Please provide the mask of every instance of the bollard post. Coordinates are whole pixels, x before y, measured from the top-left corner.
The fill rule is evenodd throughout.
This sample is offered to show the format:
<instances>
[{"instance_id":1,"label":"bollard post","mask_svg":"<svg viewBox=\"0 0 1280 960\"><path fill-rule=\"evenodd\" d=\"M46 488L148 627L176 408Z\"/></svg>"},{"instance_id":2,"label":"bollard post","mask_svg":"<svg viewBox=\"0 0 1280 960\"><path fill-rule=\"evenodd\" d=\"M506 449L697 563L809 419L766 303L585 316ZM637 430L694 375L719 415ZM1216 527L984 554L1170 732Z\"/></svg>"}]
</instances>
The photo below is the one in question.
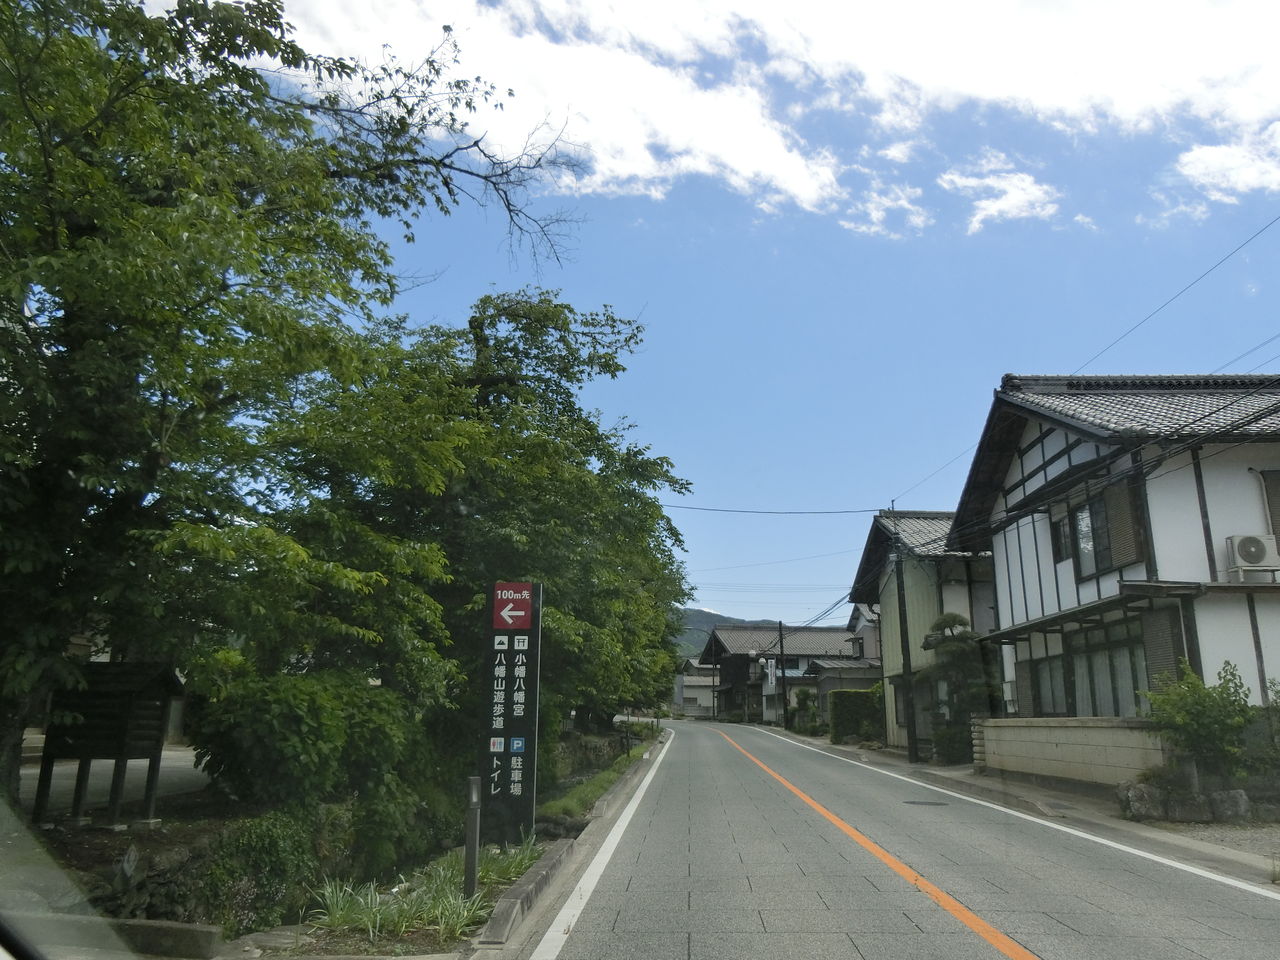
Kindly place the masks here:
<instances>
[{"instance_id":1,"label":"bollard post","mask_svg":"<svg viewBox=\"0 0 1280 960\"><path fill-rule=\"evenodd\" d=\"M476 895L479 849L480 827L480 808L481 778L477 776L468 777L468 806L466 818L466 830L464 854L464 897L468 899Z\"/></svg>"}]
</instances>

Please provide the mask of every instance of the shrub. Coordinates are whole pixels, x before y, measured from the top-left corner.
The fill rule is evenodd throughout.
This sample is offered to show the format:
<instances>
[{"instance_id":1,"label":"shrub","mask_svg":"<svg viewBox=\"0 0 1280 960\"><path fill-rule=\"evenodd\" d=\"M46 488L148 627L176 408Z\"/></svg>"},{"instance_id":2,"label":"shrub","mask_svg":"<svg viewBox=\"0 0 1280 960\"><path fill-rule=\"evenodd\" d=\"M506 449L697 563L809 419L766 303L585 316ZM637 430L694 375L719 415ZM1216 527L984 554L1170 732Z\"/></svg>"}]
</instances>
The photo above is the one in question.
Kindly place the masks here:
<instances>
[{"instance_id":1,"label":"shrub","mask_svg":"<svg viewBox=\"0 0 1280 960\"><path fill-rule=\"evenodd\" d=\"M884 740L884 715L883 686L879 683L867 690L835 690L828 695L830 718L830 738L832 743L840 743L852 740Z\"/></svg>"},{"instance_id":2,"label":"shrub","mask_svg":"<svg viewBox=\"0 0 1280 960\"><path fill-rule=\"evenodd\" d=\"M1193 761L1204 772L1227 779L1240 773L1244 747L1244 736L1252 715L1247 690L1237 668L1230 662L1222 664L1216 685L1207 685L1191 668L1186 658L1179 661L1180 677L1175 679L1167 675L1157 678L1158 689L1147 692L1151 707L1150 719L1176 750Z\"/></svg>"},{"instance_id":3,"label":"shrub","mask_svg":"<svg viewBox=\"0 0 1280 960\"><path fill-rule=\"evenodd\" d=\"M461 818L461 796L453 797L440 786L440 745L430 742L421 720L401 693L372 685L356 672L319 671L307 674L232 677L195 713L190 731L199 764L246 802L275 807L310 807L327 802L351 801L356 844L352 860L358 876L374 876L406 863L422 862L451 841Z\"/></svg>"},{"instance_id":4,"label":"shrub","mask_svg":"<svg viewBox=\"0 0 1280 960\"><path fill-rule=\"evenodd\" d=\"M932 738L934 757L943 764L957 764L973 760L972 737L970 726L935 722Z\"/></svg>"}]
</instances>

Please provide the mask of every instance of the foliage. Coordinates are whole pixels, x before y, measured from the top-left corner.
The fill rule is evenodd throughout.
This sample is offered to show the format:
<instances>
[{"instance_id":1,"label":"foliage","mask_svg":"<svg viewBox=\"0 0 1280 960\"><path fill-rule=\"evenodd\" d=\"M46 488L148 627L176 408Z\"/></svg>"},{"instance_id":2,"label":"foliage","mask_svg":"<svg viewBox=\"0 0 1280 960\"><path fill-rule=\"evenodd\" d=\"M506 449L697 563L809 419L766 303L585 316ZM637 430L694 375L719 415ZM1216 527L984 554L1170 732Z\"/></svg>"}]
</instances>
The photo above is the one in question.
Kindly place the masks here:
<instances>
[{"instance_id":1,"label":"foliage","mask_svg":"<svg viewBox=\"0 0 1280 960\"><path fill-rule=\"evenodd\" d=\"M507 849L483 848L477 866L478 893L472 898L463 897L463 865L461 853L455 850L383 891L374 883L356 885L332 879L326 879L314 893L319 904L307 919L320 928L362 932L371 942L397 938L421 929L434 929L445 942L455 941L485 921L491 913L497 890L517 880L543 853L531 837L519 846Z\"/></svg>"},{"instance_id":2,"label":"foliage","mask_svg":"<svg viewBox=\"0 0 1280 960\"><path fill-rule=\"evenodd\" d=\"M498 157L466 129L465 117L497 96L491 86L454 75L456 52L449 37L411 69L392 61L371 67L307 52L292 40L279 0L187 0L154 17L136 0L20 0L0 7L0 398L0 604L8 616L0 657L0 789L16 791L19 736L52 687L77 683L76 663L65 654L71 639L127 657L184 658L210 640L252 636L273 670L289 662L274 640L355 644L421 653L418 685L444 688L449 680L430 653L441 632L427 585L445 575L438 552L295 499L306 478L269 433L316 378L358 390L372 361L356 330L374 326L400 287L387 245L373 230L374 218L397 220L408 234L421 211L446 213L464 197L497 201L513 229L542 243L553 234L522 205L522 192L556 156L553 150ZM439 473L448 473L451 434L438 441Z\"/></svg>"},{"instance_id":3,"label":"foliage","mask_svg":"<svg viewBox=\"0 0 1280 960\"><path fill-rule=\"evenodd\" d=\"M583 313L545 290L489 294L458 327L418 325L384 315L400 284L374 219L397 219L409 233L419 212L446 212L463 197L497 200L513 229L542 242L553 237L522 205L522 192L556 156L553 151L498 158L466 130L465 115L497 97L490 86L453 75L457 54L448 39L416 67L368 67L306 52L293 41L276 0L188 0L155 17L131 0L23 0L0 11L0 544L0 602L9 617L0 650L0 771L5 791L16 792L20 735L53 686L78 682L69 639L117 656L176 661L207 705L195 732L204 764L246 798L291 805L352 796L366 873L376 873L434 846L472 756L451 746L479 733L478 635L486 586L499 578L544 582L543 725L577 708L585 718L661 702L669 688L685 584L678 537L658 498L687 488L668 463L579 405L579 390L591 380L619 376L643 329L608 309Z\"/></svg>"},{"instance_id":4,"label":"foliage","mask_svg":"<svg viewBox=\"0 0 1280 960\"><path fill-rule=\"evenodd\" d=\"M1248 699L1248 691L1235 664L1226 661L1218 672L1218 683L1209 686L1192 670L1188 661L1184 658L1179 661L1179 673L1176 678L1165 675L1157 678L1155 689L1147 693L1151 707L1150 719L1169 744L1185 757L1192 759L1205 773L1229 778L1239 772L1244 750L1244 735L1252 714Z\"/></svg>"},{"instance_id":5,"label":"foliage","mask_svg":"<svg viewBox=\"0 0 1280 960\"><path fill-rule=\"evenodd\" d=\"M935 723L932 734L933 757L942 764L958 764L970 762L973 758L972 732L968 725L960 725L952 722L939 724Z\"/></svg>"},{"instance_id":6,"label":"foliage","mask_svg":"<svg viewBox=\"0 0 1280 960\"><path fill-rule=\"evenodd\" d=\"M536 814L540 817L560 817L579 818L587 815L606 791L620 779L647 748L641 744L615 758L610 766L586 780L574 785L562 794L538 805Z\"/></svg>"},{"instance_id":7,"label":"foliage","mask_svg":"<svg viewBox=\"0 0 1280 960\"><path fill-rule=\"evenodd\" d=\"M874 740L883 742L885 738L885 724L883 687L880 682L865 690L833 690L827 695L830 706L830 738L832 743L842 743L854 740Z\"/></svg>"},{"instance_id":8,"label":"foliage","mask_svg":"<svg viewBox=\"0 0 1280 960\"><path fill-rule=\"evenodd\" d=\"M938 638L934 651L934 661L917 672L918 679L944 689L933 718L933 739L935 755L944 763L961 763L972 759L971 721L975 717L989 716L999 688L999 666L985 651L978 634L969 629L969 621L960 614L945 613L933 623L931 630Z\"/></svg>"},{"instance_id":9,"label":"foliage","mask_svg":"<svg viewBox=\"0 0 1280 960\"><path fill-rule=\"evenodd\" d=\"M315 844L314 820L301 811L291 812L276 811L235 824L213 844L207 868L200 873L201 895L211 920L222 926L227 936L237 936L250 930L269 928L300 916L306 906L308 886L313 883L321 865Z\"/></svg>"},{"instance_id":10,"label":"foliage","mask_svg":"<svg viewBox=\"0 0 1280 960\"><path fill-rule=\"evenodd\" d=\"M352 868L361 875L376 875L400 864L424 858L449 842L460 813L457 800L448 798L434 782L436 745L426 735L420 715L412 710L403 694L373 685L355 671L323 671L298 675L282 674L228 681L222 694L194 709L189 730L199 764L246 801L254 804L305 807L353 798Z\"/></svg>"}]
</instances>

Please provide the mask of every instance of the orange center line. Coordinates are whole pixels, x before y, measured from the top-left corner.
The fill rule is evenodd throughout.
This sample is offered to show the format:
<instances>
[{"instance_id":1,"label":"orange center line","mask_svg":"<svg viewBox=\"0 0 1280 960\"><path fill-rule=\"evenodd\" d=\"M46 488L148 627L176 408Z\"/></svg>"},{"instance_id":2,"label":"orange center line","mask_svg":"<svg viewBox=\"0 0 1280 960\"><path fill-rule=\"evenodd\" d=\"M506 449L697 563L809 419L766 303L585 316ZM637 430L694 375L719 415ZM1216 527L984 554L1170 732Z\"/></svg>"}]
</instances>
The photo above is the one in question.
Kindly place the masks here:
<instances>
[{"instance_id":1,"label":"orange center line","mask_svg":"<svg viewBox=\"0 0 1280 960\"><path fill-rule=\"evenodd\" d=\"M950 914L1011 960L1041 960L1036 955L984 920L968 908L809 796L761 761L722 731L717 731L734 747L815 811L904 879L927 895Z\"/></svg>"}]
</instances>

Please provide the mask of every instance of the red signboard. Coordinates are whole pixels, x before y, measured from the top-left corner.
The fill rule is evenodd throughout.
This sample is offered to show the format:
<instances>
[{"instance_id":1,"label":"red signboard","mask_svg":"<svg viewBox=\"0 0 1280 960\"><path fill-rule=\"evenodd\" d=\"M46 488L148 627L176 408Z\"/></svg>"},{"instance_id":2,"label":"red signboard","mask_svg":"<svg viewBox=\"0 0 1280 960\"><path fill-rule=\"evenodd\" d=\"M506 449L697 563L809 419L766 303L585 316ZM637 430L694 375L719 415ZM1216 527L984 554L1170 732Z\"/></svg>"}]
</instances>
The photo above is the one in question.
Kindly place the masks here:
<instances>
[{"instance_id":1,"label":"red signboard","mask_svg":"<svg viewBox=\"0 0 1280 960\"><path fill-rule=\"evenodd\" d=\"M528 582L494 584L493 605L493 627L503 629L527 629L532 625L533 603L533 584Z\"/></svg>"}]
</instances>

